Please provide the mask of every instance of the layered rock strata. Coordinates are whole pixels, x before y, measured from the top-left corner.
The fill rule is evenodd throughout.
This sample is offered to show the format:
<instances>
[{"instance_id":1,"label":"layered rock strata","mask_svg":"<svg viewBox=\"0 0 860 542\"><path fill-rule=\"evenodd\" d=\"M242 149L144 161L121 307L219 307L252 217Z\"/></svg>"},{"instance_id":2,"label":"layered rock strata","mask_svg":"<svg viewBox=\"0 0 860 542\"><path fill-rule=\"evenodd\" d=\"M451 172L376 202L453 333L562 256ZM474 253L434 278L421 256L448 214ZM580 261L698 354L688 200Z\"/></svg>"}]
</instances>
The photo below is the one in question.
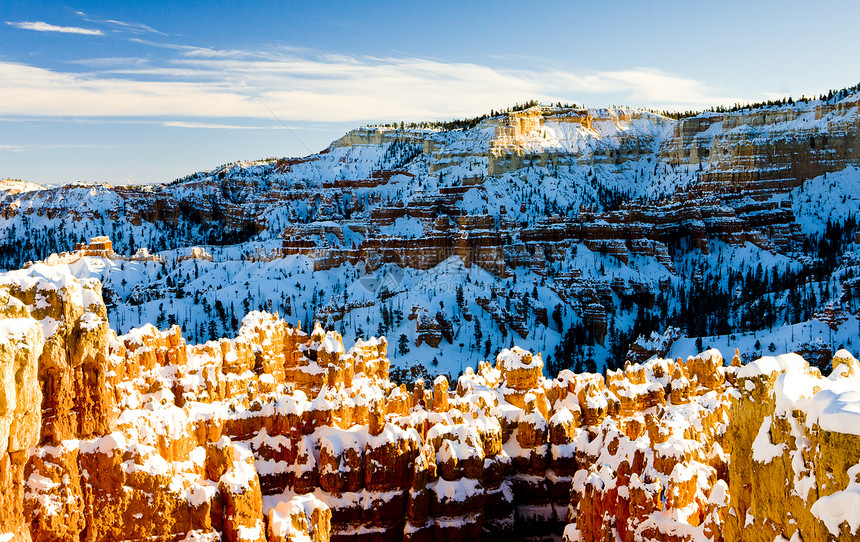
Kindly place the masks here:
<instances>
[{"instance_id":1,"label":"layered rock strata","mask_svg":"<svg viewBox=\"0 0 860 542\"><path fill-rule=\"evenodd\" d=\"M69 186L41 189L9 182L0 189L0 216L13 221L68 219L85 222L108 220L147 226L184 226L198 243L210 241L203 232L216 230L224 241L242 239L284 223L274 216L289 217L290 228L269 232L284 235L284 254L314 254L321 270L352 262L379 259L426 270L454 254L503 276L516 262L520 239L530 259L536 248L554 250L551 241L579 242L622 259L644 253L670 266L668 245L688 236L695 247L706 251L709 238L739 245L749 241L763 248L787 253L798 248L799 234L784 196L807 179L860 164L858 97L856 93L838 102L801 103L728 113L707 113L677 121L644 111L540 106L490 117L468 131L374 128L355 129L315 156L264 162L233 164L188 177L172 185L152 187ZM632 172L623 168L639 162L635 183L659 185L665 167L686 171L688 180L667 188L659 202L650 194L639 194L627 208L608 213L566 211L570 222L562 239L543 236L544 227L531 229L525 208L500 210L491 225L466 202L486 196L485 180L523 175L528 169L543 168L559 177L558 167L585 173L592 184L596 182L595 167L600 166L600 185L609 190ZM424 234L406 243L382 231L401 217L421 221ZM327 228L334 220L360 235L360 242L329 246L320 230ZM394 144L415 149L406 162L377 156ZM434 190L413 190L434 176L439 176ZM390 200L389 187L410 194L405 200ZM458 171L450 184L442 181L445 170ZM586 207L606 208L596 194ZM119 251L131 254L133 247L124 245ZM361 153L369 147L373 162ZM195 234L196 224L210 225Z\"/></svg>"}]
</instances>

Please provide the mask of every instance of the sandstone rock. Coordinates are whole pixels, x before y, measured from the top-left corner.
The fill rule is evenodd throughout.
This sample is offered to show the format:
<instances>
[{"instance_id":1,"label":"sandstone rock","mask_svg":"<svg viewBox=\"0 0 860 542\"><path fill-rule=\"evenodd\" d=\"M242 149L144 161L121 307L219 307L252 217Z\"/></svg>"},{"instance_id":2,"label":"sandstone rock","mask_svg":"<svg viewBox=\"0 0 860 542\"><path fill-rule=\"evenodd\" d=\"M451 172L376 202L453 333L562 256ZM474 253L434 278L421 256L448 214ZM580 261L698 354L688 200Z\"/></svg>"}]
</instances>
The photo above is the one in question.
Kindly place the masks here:
<instances>
[{"instance_id":1,"label":"sandstone rock","mask_svg":"<svg viewBox=\"0 0 860 542\"><path fill-rule=\"evenodd\" d=\"M331 522L331 512L328 506L311 495L296 496L287 501L282 501L268 511L268 523L267 538L268 542L298 542L302 540L309 540L313 542L328 542L330 538Z\"/></svg>"},{"instance_id":2,"label":"sandstone rock","mask_svg":"<svg viewBox=\"0 0 860 542\"><path fill-rule=\"evenodd\" d=\"M44 342L41 326L30 315L23 303L0 289L0 455L10 453L25 451L38 442L41 423L40 409L42 396L38 381L38 358Z\"/></svg>"},{"instance_id":3,"label":"sandstone rock","mask_svg":"<svg viewBox=\"0 0 860 542\"><path fill-rule=\"evenodd\" d=\"M38 379L38 359L44 342L42 328L30 315L25 305L0 287L0 532L11 539L29 541L30 537L24 512L25 485L24 470L29 448L38 443L41 426L41 407L42 397Z\"/></svg>"},{"instance_id":4,"label":"sandstone rock","mask_svg":"<svg viewBox=\"0 0 860 542\"><path fill-rule=\"evenodd\" d=\"M731 415L738 423L730 441L731 459L728 466L730 480L746 467L753 475L740 483L728 485L729 508L723 533L726 540L739 535L745 528L732 513L749 513L748 521L766 535L790 538L800 531L801 536L824 540L850 540L858 535L857 529L846 516L845 501L831 495L850 494L857 482L848 476L860 458L860 437L845 410L853 408L847 396L841 396L841 389L856 389L857 376L850 368L853 364L851 355L844 351L833 361L834 371L827 380L800 357L792 354L763 358L738 370L739 399L733 402Z\"/></svg>"},{"instance_id":5,"label":"sandstone rock","mask_svg":"<svg viewBox=\"0 0 860 542\"><path fill-rule=\"evenodd\" d=\"M79 468L79 448L63 444L55 447L41 446L35 455L31 456L26 468L25 516L30 518L29 530L34 542L53 540L78 541L87 524L83 491L81 484L82 474Z\"/></svg>"},{"instance_id":6,"label":"sandstone rock","mask_svg":"<svg viewBox=\"0 0 860 542\"><path fill-rule=\"evenodd\" d=\"M14 342L0 342L0 359L28 367L32 389L40 360L71 381L45 379L45 389L85 390L71 401L102 417L94 423L43 418L52 438L68 435L58 446L42 441L5 395L7 423L6 454L0 454L1 525L17 539L50 540L254 540L439 539L470 540L505 536L533 539L558 535L569 520L568 534L586 540L688 540L741 537L746 517L765 536L790 538L798 529L819 539L847 540L856 536L841 507L858 482L853 467L860 459L856 438L832 408L849 401L860 365L847 351L835 354L830 379L791 357L728 369L714 350L680 361L656 359L602 375L575 375L567 370L551 381L543 378L541 357L517 348L501 352L494 367L484 363L460 376L453 391L444 377L435 380L431 397L420 380L411 392L389 381L385 339L362 341L346 352L340 337L317 326L309 336L264 312L248 315L237 338L188 347L177 328L162 332L150 327L116 338L98 318L100 303L79 301L98 289L66 285L67 292L81 292L78 303L34 285L0 290L0 306L6 307L0 326L17 321L27 332ZM59 327L42 348L36 316L50 313L73 321L71 328ZM38 295L54 297L37 315L32 308ZM7 371L6 390L19 389ZM23 449L36 445L29 461Z\"/></svg>"},{"instance_id":7,"label":"sandstone rock","mask_svg":"<svg viewBox=\"0 0 860 542\"><path fill-rule=\"evenodd\" d=\"M506 386L515 390L530 390L536 387L542 375L543 363L540 354L534 355L516 346L509 350L505 348L497 357L496 368L500 371Z\"/></svg>"},{"instance_id":8,"label":"sandstone rock","mask_svg":"<svg viewBox=\"0 0 860 542\"><path fill-rule=\"evenodd\" d=\"M446 376L441 375L435 379L433 385L433 403L432 407L435 412L446 412L449 410L448 397L448 392L449 386Z\"/></svg>"},{"instance_id":9,"label":"sandstone rock","mask_svg":"<svg viewBox=\"0 0 860 542\"><path fill-rule=\"evenodd\" d=\"M231 468L221 476L218 482L218 490L222 498L224 515L223 533L228 542L265 542L266 538L265 528L262 511L262 497L257 473L254 467L253 457L250 453L235 447L233 453L237 456L230 466Z\"/></svg>"}]
</instances>

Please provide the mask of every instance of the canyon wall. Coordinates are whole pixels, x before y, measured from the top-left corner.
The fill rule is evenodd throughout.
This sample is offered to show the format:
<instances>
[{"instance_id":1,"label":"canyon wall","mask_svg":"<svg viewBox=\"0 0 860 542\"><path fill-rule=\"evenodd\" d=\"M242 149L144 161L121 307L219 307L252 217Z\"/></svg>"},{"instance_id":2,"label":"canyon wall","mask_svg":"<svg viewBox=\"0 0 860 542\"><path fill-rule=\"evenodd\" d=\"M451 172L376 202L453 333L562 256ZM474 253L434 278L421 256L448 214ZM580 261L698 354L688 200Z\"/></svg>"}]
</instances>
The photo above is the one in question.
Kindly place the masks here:
<instances>
[{"instance_id":1,"label":"canyon wall","mask_svg":"<svg viewBox=\"0 0 860 542\"><path fill-rule=\"evenodd\" d=\"M853 187L858 165L858 94L838 101L777 105L675 120L649 112L624 109L588 109L547 105L495 115L465 130L366 128L351 131L317 155L225 165L169 184L146 187L70 186L43 189L11 180L0 185L0 267L22 268L28 260L72 262L80 253L49 258L91 236L110 234L115 251L135 261L133 255L142 245L162 254L165 271L175 268L188 244L232 245L210 250L217 263L284 259L286 267L281 287L298 283L286 277L305 273L305 257L311 259L312 273L332 270L345 276L332 283L282 293L280 301L260 294L243 305L233 294L227 304L232 317L210 334L197 310L175 310L174 319L197 341L238 332L239 317L254 307L270 307L292 315L296 307L308 324L315 319L342 326L340 330L351 339L366 332L353 322L370 316L364 327L377 331L381 310L351 310L348 304L371 302L362 292L357 299L344 300L334 285L356 282L353 271L369 274L387 263L408 271L433 269L459 257L470 273L478 267L492 274L485 282L490 286L472 295L466 286L465 303L482 311L478 320L491 337L505 337L513 329L530 348L570 361L570 341L564 342L565 331L582 327L594 329L577 347L596 347L591 355L597 366L616 366L619 357L648 326L648 332L682 325L669 307L682 307L700 295L701 288L718 286L728 298L741 292L724 327L712 308L690 334L725 335L762 327L756 303L774 299L770 323L810 320L826 301L814 292L807 277L832 272L840 258L823 259L822 252L854 253L847 240L855 235ZM203 297L212 306L224 281L194 292L186 280L138 274L132 276L109 268L101 275L112 321L126 329L146 322L140 315L166 303L168 297ZM410 345L435 344L440 358L451 359L451 340L441 341L432 321L384 328L391 337L406 335ZM498 291L510 290L509 281L532 273L530 280L550 290L533 304L496 301ZM749 267L732 279L720 260L741 255ZM471 361L489 355L481 341L466 341ZM449 304L429 314L451 322L458 316ZM857 313L853 286L843 296L850 313ZM412 289L396 281L373 294ZM446 295L439 283L428 283L433 298ZM780 280L753 281L758 262L763 264L761 276ZM821 237L830 217L833 229L826 245ZM800 291L804 302L777 301ZM430 311L429 303L410 300L404 314L418 304ZM731 295L724 277L740 282ZM561 320L548 319L561 306ZM833 242L844 226L846 238Z\"/></svg>"},{"instance_id":2,"label":"canyon wall","mask_svg":"<svg viewBox=\"0 0 860 542\"><path fill-rule=\"evenodd\" d=\"M768 250L791 252L797 237L791 208L778 198L808 179L860 164L858 94L839 102L801 103L672 120L646 111L623 109L582 109L541 105L488 118L470 130L363 128L349 132L322 152L307 157L228 165L163 186L125 187L74 185L42 189L11 183L0 188L0 216L10 221L65 218L86 222L110 219L136 225L183 225L200 242L236 242L262 232L285 235L284 254L318 250L323 268L377 254L390 261L387 235L379 231L403 216L419 220L428 236L401 261L425 269L459 250L477 254L489 245L496 273L515 262L498 248L512 250L531 211L526 198L493 217L507 236L474 236L475 212L466 201L486 194L486 180L508 176L525 178L530 171L545 167L545 174L600 186L615 199L632 203L630 209L619 209L593 193L562 214L577 225L564 239L624 258L643 251L663 254L666 242L691 237L696 248L706 247L709 237L740 245L748 240ZM362 245L329 247L319 239L319 223L332 221L361 233ZM666 185L657 199L642 187L665 184L663 177L683 171L686 176ZM285 211L291 225L285 233L272 216ZM617 224L619 216L632 227L604 229L603 222ZM560 203L570 195L549 192L541 195ZM390 152L394 144L413 150L404 155ZM408 197L391 199L390 188L395 187ZM436 223L444 215L451 224ZM576 215L580 204L586 212Z\"/></svg>"}]
</instances>

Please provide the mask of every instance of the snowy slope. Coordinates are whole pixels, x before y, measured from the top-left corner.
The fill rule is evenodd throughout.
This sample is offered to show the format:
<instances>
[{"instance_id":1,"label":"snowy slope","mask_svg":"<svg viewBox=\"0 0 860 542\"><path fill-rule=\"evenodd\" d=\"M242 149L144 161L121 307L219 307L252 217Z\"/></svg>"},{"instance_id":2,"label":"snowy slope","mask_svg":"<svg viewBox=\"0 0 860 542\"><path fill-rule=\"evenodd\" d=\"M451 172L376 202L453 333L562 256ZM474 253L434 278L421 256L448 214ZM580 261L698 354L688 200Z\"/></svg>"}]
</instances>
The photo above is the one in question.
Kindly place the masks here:
<instances>
[{"instance_id":1,"label":"snowy slope","mask_svg":"<svg viewBox=\"0 0 860 542\"><path fill-rule=\"evenodd\" d=\"M855 238L860 188L860 164L832 142L855 141L856 94L828 102L813 101L674 120L648 112L620 109L566 110L548 107L489 118L466 130L365 128L351 132L320 153L302 158L228 164L163 186L137 188L79 185L48 189L14 180L0 183L0 262L9 268L68 249L97 235L109 235L118 254L127 257L143 246L160 255L161 263L90 257L64 263L77 276L99 278L106 286L111 324L121 333L145 323L180 324L193 342L235 333L245 312L263 307L308 325L319 319L351 341L360 336L386 334L395 366L438 364L435 370L455 374L504 346L519 344L562 364L618 365L634 339L675 325L687 335L672 346L673 356L695 351L696 334L722 350L757 350L750 334L764 345L787 349L815 340L820 327L812 317L829 303L853 314L857 309ZM738 149L791 148L811 144L824 171L793 188L715 192L701 192L702 174L731 179L735 172L770 175L766 156L744 161ZM435 234L450 244L466 238L477 253L501 231L496 268L482 268L451 253L422 265L410 254L390 263L371 251L343 258L333 267L319 264L333 250L345 253L372 241L420 246ZM315 250L279 253L283 236L314 244ZM466 230L460 219L492 217L495 228ZM435 321L445 330L437 347L424 341ZM186 258L198 244L212 255L213 261ZM849 345L840 333L825 346ZM623 214L631 203L642 207L628 217ZM697 228L708 230L701 242Z\"/></svg>"}]
</instances>

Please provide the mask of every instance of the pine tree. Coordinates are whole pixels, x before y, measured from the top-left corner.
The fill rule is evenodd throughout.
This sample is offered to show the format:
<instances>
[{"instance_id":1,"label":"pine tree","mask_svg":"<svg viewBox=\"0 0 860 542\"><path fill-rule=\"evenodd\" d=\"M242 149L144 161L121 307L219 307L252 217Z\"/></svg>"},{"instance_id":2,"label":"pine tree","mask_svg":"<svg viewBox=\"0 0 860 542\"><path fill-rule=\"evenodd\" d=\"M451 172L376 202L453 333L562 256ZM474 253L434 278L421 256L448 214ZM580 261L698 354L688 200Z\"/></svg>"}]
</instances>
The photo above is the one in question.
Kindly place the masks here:
<instances>
[{"instance_id":1,"label":"pine tree","mask_svg":"<svg viewBox=\"0 0 860 542\"><path fill-rule=\"evenodd\" d=\"M563 323L562 318L562 308L561 304L557 304L554 309L552 315L553 321L555 322L556 328L559 332L562 332Z\"/></svg>"},{"instance_id":2,"label":"pine tree","mask_svg":"<svg viewBox=\"0 0 860 542\"><path fill-rule=\"evenodd\" d=\"M406 355L409 351L409 342L407 337L405 334L401 334L398 340L398 353L401 355Z\"/></svg>"}]
</instances>

